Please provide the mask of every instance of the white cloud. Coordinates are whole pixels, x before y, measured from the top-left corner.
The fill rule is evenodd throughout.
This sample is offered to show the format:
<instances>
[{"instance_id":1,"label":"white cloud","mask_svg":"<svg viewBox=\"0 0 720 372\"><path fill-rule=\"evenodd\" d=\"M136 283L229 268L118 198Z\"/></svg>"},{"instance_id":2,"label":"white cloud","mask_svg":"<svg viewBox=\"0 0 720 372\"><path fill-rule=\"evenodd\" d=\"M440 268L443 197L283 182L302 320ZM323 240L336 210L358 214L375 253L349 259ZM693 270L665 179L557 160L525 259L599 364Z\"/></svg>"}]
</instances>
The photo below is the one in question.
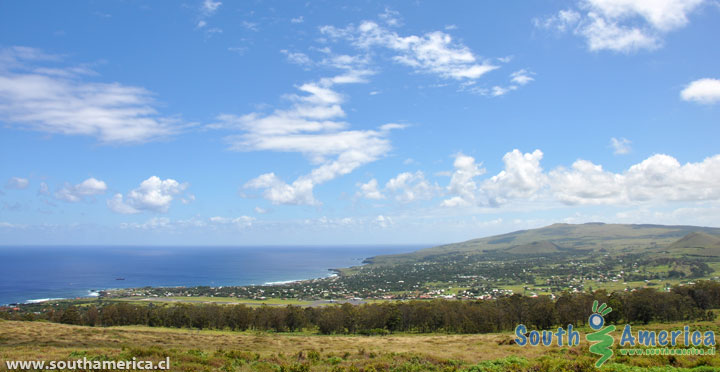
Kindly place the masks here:
<instances>
[{"instance_id":1,"label":"white cloud","mask_svg":"<svg viewBox=\"0 0 720 372\"><path fill-rule=\"evenodd\" d=\"M508 55L510 56L500 57L495 58L500 62L504 63L508 63L513 60L514 56L512 55Z\"/></svg>"},{"instance_id":2,"label":"white cloud","mask_svg":"<svg viewBox=\"0 0 720 372\"><path fill-rule=\"evenodd\" d=\"M258 206L257 205L254 209L255 212L259 214L264 214L268 213L268 210L265 209Z\"/></svg>"},{"instance_id":3,"label":"white cloud","mask_svg":"<svg viewBox=\"0 0 720 372\"><path fill-rule=\"evenodd\" d=\"M606 50L604 49L622 52L630 52L642 49L657 49L660 45L660 41L657 36L637 27L628 27L619 25L615 22L606 19L593 13L589 13L589 23L577 31L587 39L588 46L591 51Z\"/></svg>"},{"instance_id":4,"label":"white cloud","mask_svg":"<svg viewBox=\"0 0 720 372\"><path fill-rule=\"evenodd\" d=\"M17 224L1 221L0 222L0 228L5 229L23 229L27 227L27 225Z\"/></svg>"},{"instance_id":5,"label":"white cloud","mask_svg":"<svg viewBox=\"0 0 720 372\"><path fill-rule=\"evenodd\" d=\"M688 22L688 14L698 7L705 0L592 0L586 0L586 7L593 11L598 12L607 18L616 20L631 19L635 17L641 17L656 29L664 31L670 31L685 26Z\"/></svg>"},{"instance_id":6,"label":"white cloud","mask_svg":"<svg viewBox=\"0 0 720 372\"><path fill-rule=\"evenodd\" d=\"M543 20L535 18L533 21L536 27L549 28L554 28L561 32L564 32L570 28L573 28L581 19L581 14L573 10L568 9L559 11L556 15L551 16Z\"/></svg>"},{"instance_id":7,"label":"white cloud","mask_svg":"<svg viewBox=\"0 0 720 372\"><path fill-rule=\"evenodd\" d=\"M140 224L127 224L121 225L121 228L126 228L130 227L138 229L155 230L155 229L168 228L171 226L171 220L166 217L154 217L144 223Z\"/></svg>"},{"instance_id":8,"label":"white cloud","mask_svg":"<svg viewBox=\"0 0 720 372\"><path fill-rule=\"evenodd\" d=\"M455 171L447 188L448 197L440 203L444 207L500 207L507 204L534 201L541 205L550 206L557 202L568 205L619 205L624 206L636 204L655 205L671 202L693 202L720 201L720 155L713 156L696 163L681 164L674 158L668 155L654 155L620 173L609 172L600 165L581 159L574 162L570 168L558 167L549 172L544 172L540 164L543 154L540 150L523 154L517 149L504 155L505 169L494 176L483 180L476 180L484 171L473 158L461 154L456 157Z\"/></svg>"},{"instance_id":9,"label":"white cloud","mask_svg":"<svg viewBox=\"0 0 720 372\"><path fill-rule=\"evenodd\" d=\"M619 204L653 202L694 201L720 200L720 154L707 158L701 162L682 165L674 158L668 155L658 154L632 166L621 174L604 171L601 166L584 160L578 160L570 170L560 168L550 173L552 187L555 197L566 204Z\"/></svg>"},{"instance_id":10,"label":"white cloud","mask_svg":"<svg viewBox=\"0 0 720 372\"><path fill-rule=\"evenodd\" d=\"M462 84L462 90L471 92L485 96L497 97L502 96L510 92L517 90L521 86L525 85L535 80L531 75L535 74L525 69L521 69L510 74L510 80L511 84L506 86L496 85L488 89L481 87L475 85L475 81L470 81Z\"/></svg>"},{"instance_id":11,"label":"white cloud","mask_svg":"<svg viewBox=\"0 0 720 372\"><path fill-rule=\"evenodd\" d=\"M397 27L402 25L402 20L399 12L386 7L383 13L379 14L379 18L383 20L387 25L393 27Z\"/></svg>"},{"instance_id":12,"label":"white cloud","mask_svg":"<svg viewBox=\"0 0 720 372\"><path fill-rule=\"evenodd\" d=\"M302 16L298 16L300 17L293 18L291 19L291 23L297 24L305 22L304 21L304 17Z\"/></svg>"},{"instance_id":13,"label":"white cloud","mask_svg":"<svg viewBox=\"0 0 720 372\"><path fill-rule=\"evenodd\" d=\"M511 85L506 87L498 86L493 86L489 94L495 97L496 97L504 95L512 91L517 89L517 86L516 86Z\"/></svg>"},{"instance_id":14,"label":"white cloud","mask_svg":"<svg viewBox=\"0 0 720 372\"><path fill-rule=\"evenodd\" d=\"M688 16L702 4L704 0L583 0L578 2L578 8L563 10L557 14L542 20L535 19L535 25L539 27L556 29L561 32L572 29L574 33L585 37L589 50L610 50L622 52L630 52L642 49L653 49L661 47L663 36L667 33L683 27L689 22Z\"/></svg>"},{"instance_id":15,"label":"white cloud","mask_svg":"<svg viewBox=\"0 0 720 372\"><path fill-rule=\"evenodd\" d=\"M94 178L88 178L79 184L73 185L66 183L63 188L62 188L55 193L55 198L69 202L78 202L89 196L104 194L107 190L107 186L104 181L98 180Z\"/></svg>"},{"instance_id":16,"label":"white cloud","mask_svg":"<svg viewBox=\"0 0 720 372\"><path fill-rule=\"evenodd\" d=\"M681 98L686 101L692 101L703 104L712 104L720 102L720 79L704 78L692 82L681 91Z\"/></svg>"},{"instance_id":17,"label":"white cloud","mask_svg":"<svg viewBox=\"0 0 720 372\"><path fill-rule=\"evenodd\" d=\"M351 41L357 48L368 49L375 47L384 47L396 53L392 58L396 62L411 67L419 72L436 74L444 78L460 80L471 79L477 79L483 75L500 67L486 60L482 61L465 45L453 41L452 37L446 33L440 31L430 32L421 36L413 35L404 37L371 21L365 21L356 27L352 25L342 29L331 26L321 26L321 32L333 38L341 38Z\"/></svg>"},{"instance_id":18,"label":"white cloud","mask_svg":"<svg viewBox=\"0 0 720 372\"><path fill-rule=\"evenodd\" d=\"M321 64L325 66L346 70L351 71L356 71L358 72L367 71L367 75L373 74L367 67L370 63L370 59L369 55L357 55L337 54L329 53L328 56L322 59Z\"/></svg>"},{"instance_id":19,"label":"white cloud","mask_svg":"<svg viewBox=\"0 0 720 372\"><path fill-rule=\"evenodd\" d=\"M394 178L390 179L385 186L386 192L393 194L396 200L405 203L421 200L430 200L436 193L437 187L430 184L425 178L423 172L418 171L414 173L404 172L399 174Z\"/></svg>"},{"instance_id":20,"label":"white cloud","mask_svg":"<svg viewBox=\"0 0 720 372\"><path fill-rule=\"evenodd\" d=\"M572 170L567 170L563 168L559 168L550 172L550 176L552 180L552 189L556 199L565 204L609 204L618 203L621 199L620 197L623 191L620 180L621 176L603 170L602 166L594 164L585 160L577 160L572 166Z\"/></svg>"},{"instance_id":21,"label":"white cloud","mask_svg":"<svg viewBox=\"0 0 720 372\"><path fill-rule=\"evenodd\" d=\"M259 31L258 24L254 22L244 21L241 22L242 26L247 29L254 32L258 32Z\"/></svg>"},{"instance_id":22,"label":"white cloud","mask_svg":"<svg viewBox=\"0 0 720 372\"><path fill-rule=\"evenodd\" d=\"M379 190L378 187L378 181L374 178L364 184L359 184L360 190L357 194L357 196L362 197L368 199L375 199L377 200L386 198Z\"/></svg>"},{"instance_id":23,"label":"white cloud","mask_svg":"<svg viewBox=\"0 0 720 372\"><path fill-rule=\"evenodd\" d=\"M232 149L238 151L265 151L298 152L309 158L312 163L318 166L309 173L288 184L272 172L261 175L245 184L245 188L264 189L263 196L274 204L307 205L315 205L320 203L313 197L313 187L348 173L363 165L377 160L390 150L390 144L387 138L390 130L403 127L397 124L384 125L377 130L348 130L349 124L341 120L346 115L341 105L346 99L334 89L335 85L364 82L370 71L350 69L340 75L301 85L297 89L306 94L287 96L294 104L290 109L284 110L276 109L271 114L253 113L242 116L224 115L219 116L220 122L212 127L241 130L243 134L226 137Z\"/></svg>"},{"instance_id":24,"label":"white cloud","mask_svg":"<svg viewBox=\"0 0 720 372\"><path fill-rule=\"evenodd\" d=\"M123 85L119 83L100 83L84 81L76 68L72 67L54 68L50 71L37 69L35 65L40 62L57 62L61 58L45 55L41 51L31 48L14 47L0 50L0 118L9 124L49 133L93 136L106 143L133 143L144 142L177 133L179 128L175 119L159 116L153 107L154 103L151 93L143 88Z\"/></svg>"},{"instance_id":25,"label":"white cloud","mask_svg":"<svg viewBox=\"0 0 720 372\"><path fill-rule=\"evenodd\" d=\"M621 155L628 154L631 150L631 141L625 138L618 139L612 136L610 143L614 151L614 154Z\"/></svg>"},{"instance_id":26,"label":"white cloud","mask_svg":"<svg viewBox=\"0 0 720 372\"><path fill-rule=\"evenodd\" d=\"M12 177L7 181L5 185L5 189L18 189L18 190L27 188L29 185L29 180L25 178L16 177Z\"/></svg>"},{"instance_id":27,"label":"white cloud","mask_svg":"<svg viewBox=\"0 0 720 372\"><path fill-rule=\"evenodd\" d=\"M303 205L313 205L318 203L313 196L313 187L315 186L311 179L304 177L297 180L291 184L287 184L271 172L258 176L245 184L243 188L248 188L265 189L263 196L274 204Z\"/></svg>"},{"instance_id":28,"label":"white cloud","mask_svg":"<svg viewBox=\"0 0 720 372\"><path fill-rule=\"evenodd\" d=\"M299 52L290 52L284 49L280 52L286 55L289 62L303 66L309 66L313 65L313 61L309 57L309 56L303 53Z\"/></svg>"},{"instance_id":29,"label":"white cloud","mask_svg":"<svg viewBox=\"0 0 720 372\"><path fill-rule=\"evenodd\" d=\"M388 216L380 215L379 215L374 220L375 224L382 228L386 228L394 224L394 222L392 218Z\"/></svg>"},{"instance_id":30,"label":"white cloud","mask_svg":"<svg viewBox=\"0 0 720 372\"><path fill-rule=\"evenodd\" d=\"M115 212L123 214L130 214L139 213L143 211L162 212L166 212L175 196L181 195L187 189L188 185L172 179L163 180L156 176L154 176L142 181L139 187L129 192L124 196L119 193L114 195L113 198L107 201L108 207Z\"/></svg>"},{"instance_id":31,"label":"white cloud","mask_svg":"<svg viewBox=\"0 0 720 372\"><path fill-rule=\"evenodd\" d=\"M205 16L212 16L219 8L222 4L222 2L218 1L208 0L204 0L201 7L201 10Z\"/></svg>"},{"instance_id":32,"label":"white cloud","mask_svg":"<svg viewBox=\"0 0 720 372\"><path fill-rule=\"evenodd\" d=\"M186 232L190 228L202 228L208 225L206 221L194 217L186 220L172 220L166 217L154 217L143 223L121 223L119 227L122 229L157 230Z\"/></svg>"},{"instance_id":33,"label":"white cloud","mask_svg":"<svg viewBox=\"0 0 720 372\"><path fill-rule=\"evenodd\" d=\"M489 179L483 182L481 189L487 204L493 206L504 204L514 199L534 199L537 195L538 191L546 184L546 177L539 163L544 154L539 150L524 154L516 149L503 155L503 161L505 165L505 169Z\"/></svg>"},{"instance_id":34,"label":"white cloud","mask_svg":"<svg viewBox=\"0 0 720 372\"><path fill-rule=\"evenodd\" d=\"M243 215L243 216L233 218L223 217L217 216L209 218L209 221L214 224L227 225L231 225L235 226L239 228L244 228L252 226L252 225L256 218L252 217Z\"/></svg>"},{"instance_id":35,"label":"white cloud","mask_svg":"<svg viewBox=\"0 0 720 372\"><path fill-rule=\"evenodd\" d=\"M476 163L474 158L460 153L456 157L454 163L455 170L452 175L449 185L447 187L448 194L453 196L442 201L441 206L447 207L470 206L476 203L477 190L478 188L476 182L474 181L475 177L485 174L485 170L480 163Z\"/></svg>"},{"instance_id":36,"label":"white cloud","mask_svg":"<svg viewBox=\"0 0 720 372\"><path fill-rule=\"evenodd\" d=\"M521 85L524 85L534 80L534 78L530 76L533 74L525 69L521 69L512 73L510 76L511 78L511 82Z\"/></svg>"},{"instance_id":37,"label":"white cloud","mask_svg":"<svg viewBox=\"0 0 720 372\"><path fill-rule=\"evenodd\" d=\"M198 20L195 28L198 30L203 30L207 37L209 37L217 33L222 33L222 29L215 27L208 27L208 19L214 15L218 10L223 3L219 1L208 0L204 0L201 4L199 10Z\"/></svg>"}]
</instances>

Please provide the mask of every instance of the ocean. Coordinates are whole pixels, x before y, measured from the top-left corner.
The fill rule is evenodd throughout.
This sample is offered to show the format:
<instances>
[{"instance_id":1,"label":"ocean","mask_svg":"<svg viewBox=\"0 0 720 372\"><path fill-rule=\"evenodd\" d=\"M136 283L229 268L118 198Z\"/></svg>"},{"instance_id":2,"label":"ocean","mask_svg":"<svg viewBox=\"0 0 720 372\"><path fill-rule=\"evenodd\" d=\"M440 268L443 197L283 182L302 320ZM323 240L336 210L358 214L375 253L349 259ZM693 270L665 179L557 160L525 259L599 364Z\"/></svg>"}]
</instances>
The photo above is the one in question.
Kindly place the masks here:
<instances>
[{"instance_id":1,"label":"ocean","mask_svg":"<svg viewBox=\"0 0 720 372\"><path fill-rule=\"evenodd\" d=\"M105 289L153 286L228 286L257 285L325 277L332 274L331 269L359 265L366 258L377 255L410 252L427 246L347 246L325 247L298 246L292 247L155 247L86 247L0 247L0 304L22 303L52 299L97 296L97 291Z\"/></svg>"}]
</instances>

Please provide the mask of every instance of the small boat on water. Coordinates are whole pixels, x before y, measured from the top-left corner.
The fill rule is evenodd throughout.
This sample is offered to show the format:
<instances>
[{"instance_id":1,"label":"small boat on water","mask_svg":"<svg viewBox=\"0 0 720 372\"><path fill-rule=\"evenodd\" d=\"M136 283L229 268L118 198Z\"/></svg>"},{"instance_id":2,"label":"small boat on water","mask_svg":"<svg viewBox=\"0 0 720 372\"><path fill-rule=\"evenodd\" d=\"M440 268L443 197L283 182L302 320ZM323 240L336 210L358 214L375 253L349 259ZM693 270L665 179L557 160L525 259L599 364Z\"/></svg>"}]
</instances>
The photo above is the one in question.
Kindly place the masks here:
<instances>
[{"instance_id":1,"label":"small boat on water","mask_svg":"<svg viewBox=\"0 0 720 372\"><path fill-rule=\"evenodd\" d=\"M116 280L125 280L125 278L119 277L119 278L114 279Z\"/></svg>"}]
</instances>

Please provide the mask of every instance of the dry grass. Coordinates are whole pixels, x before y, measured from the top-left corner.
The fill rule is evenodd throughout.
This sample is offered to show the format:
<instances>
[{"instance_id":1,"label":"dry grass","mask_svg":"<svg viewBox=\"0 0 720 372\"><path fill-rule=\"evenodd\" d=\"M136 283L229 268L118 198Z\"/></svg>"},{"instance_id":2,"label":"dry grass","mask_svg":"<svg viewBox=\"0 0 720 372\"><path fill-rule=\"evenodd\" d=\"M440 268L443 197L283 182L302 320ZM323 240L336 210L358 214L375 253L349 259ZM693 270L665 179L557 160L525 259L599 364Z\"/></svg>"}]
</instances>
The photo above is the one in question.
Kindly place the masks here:
<instances>
[{"instance_id":1,"label":"dry grass","mask_svg":"<svg viewBox=\"0 0 720 372\"><path fill-rule=\"evenodd\" d=\"M531 360L548 361L544 356L552 356L552 362L573 363L592 363L596 358L588 353L585 340L581 336L581 345L572 348L519 346L507 343L514 337L511 333L474 335L447 335L443 334L372 336L328 336L305 334L276 334L261 332L242 332L157 328L139 326L119 327L85 327L42 322L0 321L0 360L73 360L83 356L109 359L126 360L136 357L142 360L160 360L170 355L174 370L235 370L239 371L262 370L289 370L303 364L309 366L311 371L330 371L338 367L344 367L346 371L359 370L390 370L410 364L423 370L453 370L457 367L474 365L478 362L513 357L522 357ZM703 361L696 358L682 361L683 366L710 365L720 368L720 361L716 355ZM627 363L638 365L651 362L657 365L668 365L666 360L651 361L641 358L625 358ZM693 329L701 328L718 330L717 322L701 322L691 325ZM644 329L670 329L671 325L650 325ZM595 370L582 367L572 367L576 371ZM312 354L318 355L313 361L308 357Z\"/></svg>"},{"instance_id":2,"label":"dry grass","mask_svg":"<svg viewBox=\"0 0 720 372\"><path fill-rule=\"evenodd\" d=\"M294 354L300 351L312 349L320 351L338 353L364 351L368 353L417 353L434 359L453 359L473 363L483 360L502 358L512 355L521 355L529 358L538 357L549 350L540 348L520 347L513 345L498 345L500 341L512 339L511 334L453 335L403 335L382 337L301 335L222 331L155 328L137 326L100 328L40 322L0 321L0 353L5 357L22 350L38 350L42 356L50 352L65 356L72 350L109 349L121 349L125 347L141 347L160 346L164 348L214 350L218 349L257 352L261 354Z\"/></svg>"},{"instance_id":3,"label":"dry grass","mask_svg":"<svg viewBox=\"0 0 720 372\"><path fill-rule=\"evenodd\" d=\"M128 350L158 350L171 356L174 366L182 370L208 369L213 371L221 366L198 365L193 353L198 350L208 355L214 355L218 350L242 352L259 355L260 360L275 361L279 364L298 361L297 355L307 355L309 351L318 352L324 360L336 356L346 356L344 362L359 365L370 363L393 363L393 359L405 360L415 356L423 360L438 363L453 360L465 365L483 360L503 358L514 355L534 358L547 353L548 349L500 345L501 341L509 341L511 334L461 335L399 335L370 337L366 336L337 336L274 334L262 332L242 332L157 328L137 326L107 328L76 326L42 322L0 321L0 360L69 360L77 358L78 352L89 357L98 356L121 360L129 358ZM236 370L264 370L256 365L245 364ZM163 359L160 355L140 355L138 359L155 360ZM313 366L312 370L330 370L331 366L321 364Z\"/></svg>"}]
</instances>

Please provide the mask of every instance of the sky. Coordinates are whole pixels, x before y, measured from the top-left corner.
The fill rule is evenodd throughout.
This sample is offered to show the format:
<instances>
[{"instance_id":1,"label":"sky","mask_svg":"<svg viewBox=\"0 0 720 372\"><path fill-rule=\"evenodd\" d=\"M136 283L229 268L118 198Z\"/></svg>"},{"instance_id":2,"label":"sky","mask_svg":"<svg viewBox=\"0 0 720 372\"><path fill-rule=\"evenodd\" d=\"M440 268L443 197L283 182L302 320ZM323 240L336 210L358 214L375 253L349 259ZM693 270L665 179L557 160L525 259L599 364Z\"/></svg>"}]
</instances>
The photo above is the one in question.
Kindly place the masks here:
<instances>
[{"instance_id":1,"label":"sky","mask_svg":"<svg viewBox=\"0 0 720 372\"><path fill-rule=\"evenodd\" d=\"M240 1L46 1L0 2L0 245L265 245L440 244L558 223L606 222L720 226L720 51L713 35L720 35L720 3L713 0L597 0L512 2Z\"/></svg>"}]
</instances>

